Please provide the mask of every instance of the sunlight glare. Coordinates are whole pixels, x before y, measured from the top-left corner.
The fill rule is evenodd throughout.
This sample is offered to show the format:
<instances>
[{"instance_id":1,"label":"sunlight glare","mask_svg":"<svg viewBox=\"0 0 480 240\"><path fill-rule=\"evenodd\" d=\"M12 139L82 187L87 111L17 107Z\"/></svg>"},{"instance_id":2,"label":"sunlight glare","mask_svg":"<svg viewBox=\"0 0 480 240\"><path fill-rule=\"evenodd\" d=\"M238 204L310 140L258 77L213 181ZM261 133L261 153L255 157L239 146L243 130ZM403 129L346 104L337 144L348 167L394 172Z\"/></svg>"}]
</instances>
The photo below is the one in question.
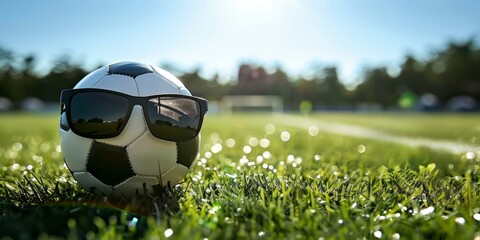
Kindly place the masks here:
<instances>
[{"instance_id":1,"label":"sunlight glare","mask_svg":"<svg viewBox=\"0 0 480 240\"><path fill-rule=\"evenodd\" d=\"M238 3L247 8L257 8L266 10L271 9L273 1L274 0L242 0L238 1Z\"/></svg>"}]
</instances>

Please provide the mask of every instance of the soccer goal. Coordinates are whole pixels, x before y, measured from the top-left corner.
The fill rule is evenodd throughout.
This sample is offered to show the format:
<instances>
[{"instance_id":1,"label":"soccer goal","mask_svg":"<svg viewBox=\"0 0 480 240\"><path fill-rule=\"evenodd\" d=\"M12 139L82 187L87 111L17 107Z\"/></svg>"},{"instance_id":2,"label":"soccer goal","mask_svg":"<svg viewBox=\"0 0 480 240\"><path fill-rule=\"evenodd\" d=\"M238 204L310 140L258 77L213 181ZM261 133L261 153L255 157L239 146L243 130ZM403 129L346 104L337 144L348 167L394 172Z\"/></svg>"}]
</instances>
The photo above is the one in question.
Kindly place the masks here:
<instances>
[{"instance_id":1,"label":"soccer goal","mask_svg":"<svg viewBox=\"0 0 480 240\"><path fill-rule=\"evenodd\" d=\"M270 95L229 95L222 98L221 102L221 106L222 112L230 113L233 112L266 112L279 113L283 112L283 100L280 96Z\"/></svg>"}]
</instances>

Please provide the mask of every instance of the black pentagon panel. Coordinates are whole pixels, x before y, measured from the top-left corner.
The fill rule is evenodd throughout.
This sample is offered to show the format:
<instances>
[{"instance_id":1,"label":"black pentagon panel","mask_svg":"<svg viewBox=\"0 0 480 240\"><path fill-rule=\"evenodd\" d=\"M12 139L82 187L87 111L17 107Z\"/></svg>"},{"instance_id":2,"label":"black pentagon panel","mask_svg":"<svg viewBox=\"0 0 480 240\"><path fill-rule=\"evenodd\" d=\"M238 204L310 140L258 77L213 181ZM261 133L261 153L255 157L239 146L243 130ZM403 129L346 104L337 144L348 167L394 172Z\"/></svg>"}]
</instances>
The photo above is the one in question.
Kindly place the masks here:
<instances>
[{"instance_id":1,"label":"black pentagon panel","mask_svg":"<svg viewBox=\"0 0 480 240\"><path fill-rule=\"evenodd\" d=\"M148 73L153 73L153 70L149 65L136 62L120 62L110 65L109 66L109 74L115 74L126 75L131 77L134 78L140 75Z\"/></svg>"},{"instance_id":2,"label":"black pentagon panel","mask_svg":"<svg viewBox=\"0 0 480 240\"><path fill-rule=\"evenodd\" d=\"M131 177L135 175L133 170L129 161L128 154L125 148L119 147L95 141L93 141L87 162L87 171L99 180L105 184L111 186L117 185Z\"/></svg>"},{"instance_id":3,"label":"black pentagon panel","mask_svg":"<svg viewBox=\"0 0 480 240\"><path fill-rule=\"evenodd\" d=\"M197 137L193 139L188 141L182 142L178 142L176 143L177 147L177 163L187 167L188 168L191 166L196 157L198 152L199 138L200 137Z\"/></svg>"}]
</instances>

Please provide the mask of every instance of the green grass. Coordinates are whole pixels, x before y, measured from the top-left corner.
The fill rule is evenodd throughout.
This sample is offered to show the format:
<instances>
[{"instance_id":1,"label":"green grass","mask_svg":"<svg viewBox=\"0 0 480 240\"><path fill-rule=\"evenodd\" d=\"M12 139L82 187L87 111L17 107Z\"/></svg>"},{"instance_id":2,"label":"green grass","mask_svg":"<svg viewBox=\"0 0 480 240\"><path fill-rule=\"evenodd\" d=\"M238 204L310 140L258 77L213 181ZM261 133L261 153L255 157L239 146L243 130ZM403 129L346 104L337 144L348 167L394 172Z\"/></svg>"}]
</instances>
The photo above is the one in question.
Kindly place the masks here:
<instances>
[{"instance_id":1,"label":"green grass","mask_svg":"<svg viewBox=\"0 0 480 240\"><path fill-rule=\"evenodd\" d=\"M365 238L402 239L471 239L480 235L479 152L474 158L433 151L426 148L419 149L367 139L353 138L323 133L311 137L306 129L282 126L278 118L267 115L208 115L203 128L200 158L182 184L172 189L167 189L156 196L139 198L129 201L122 199L108 199L91 195L75 183L68 170L63 165L63 160L58 148L58 115L0 115L0 220L0 235L15 238L37 238L66 237L71 239L84 238L132 238L209 239L351 239ZM322 114L312 118L346 123L363 118L362 125L385 131L396 132L388 119L399 119L398 115L373 116L371 124L366 116L343 114L332 115ZM429 138L466 139L471 137L456 132L470 127L452 124L452 134L441 135L441 131L433 127L421 130L420 136ZM476 120L468 120L463 116L427 115L436 124L458 122L476 125L480 117L468 116ZM415 136L419 117L402 115L401 126L409 136ZM281 141L282 132L289 137L288 142Z\"/></svg>"},{"instance_id":2,"label":"green grass","mask_svg":"<svg viewBox=\"0 0 480 240\"><path fill-rule=\"evenodd\" d=\"M438 139L446 139L466 143L480 145L480 115L472 113L466 114L444 113L392 113L376 112L374 113L360 113L356 114L344 113L334 113L336 114L326 113L314 114L312 117L316 119L329 122L342 123L372 128L383 131L403 136L418 137Z\"/></svg>"}]
</instances>

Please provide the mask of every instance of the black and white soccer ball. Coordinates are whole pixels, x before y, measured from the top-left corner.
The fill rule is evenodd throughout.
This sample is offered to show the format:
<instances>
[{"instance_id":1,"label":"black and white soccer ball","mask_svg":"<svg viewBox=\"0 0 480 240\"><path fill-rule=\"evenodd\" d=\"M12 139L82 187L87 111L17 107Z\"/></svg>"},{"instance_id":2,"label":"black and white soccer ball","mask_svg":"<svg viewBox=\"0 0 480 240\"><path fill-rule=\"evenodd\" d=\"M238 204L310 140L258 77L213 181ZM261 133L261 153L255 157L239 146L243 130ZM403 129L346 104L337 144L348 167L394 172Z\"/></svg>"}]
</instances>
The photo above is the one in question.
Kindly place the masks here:
<instances>
[{"instance_id":1,"label":"black and white soccer ball","mask_svg":"<svg viewBox=\"0 0 480 240\"><path fill-rule=\"evenodd\" d=\"M66 165L77 182L86 189L97 194L131 197L138 194L153 193L156 188L168 185L173 186L185 177L198 154L199 140L200 136L186 142L175 142L163 140L153 136L148 129L141 106L135 105L127 124L121 134L115 137L100 139L92 139L79 136L70 130L60 128L61 149L65 160ZM95 88L111 90L134 96L148 96L162 94L175 94L192 95L179 79L163 69L146 64L134 62L121 62L102 67L85 76L74 88Z\"/></svg>"}]
</instances>

